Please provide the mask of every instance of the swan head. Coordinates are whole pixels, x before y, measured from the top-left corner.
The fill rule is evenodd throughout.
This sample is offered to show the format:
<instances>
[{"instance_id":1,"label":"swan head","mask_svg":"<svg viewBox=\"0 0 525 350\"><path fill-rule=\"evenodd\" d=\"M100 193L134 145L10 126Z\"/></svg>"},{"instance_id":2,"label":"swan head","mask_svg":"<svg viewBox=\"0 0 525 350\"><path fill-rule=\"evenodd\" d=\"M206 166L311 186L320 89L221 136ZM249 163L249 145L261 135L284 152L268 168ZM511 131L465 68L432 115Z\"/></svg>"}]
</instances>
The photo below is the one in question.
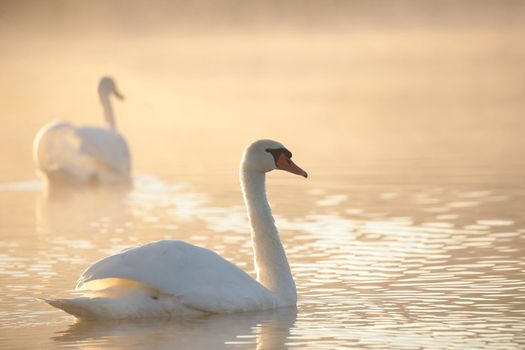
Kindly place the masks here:
<instances>
[{"instance_id":1,"label":"swan head","mask_svg":"<svg viewBox=\"0 0 525 350\"><path fill-rule=\"evenodd\" d=\"M248 169L263 173L265 173L277 169L287 171L307 178L307 172L302 169L291 160L292 154L286 147L277 141L269 140L259 140L254 142L245 149L242 160L242 165L244 169Z\"/></svg>"},{"instance_id":2,"label":"swan head","mask_svg":"<svg viewBox=\"0 0 525 350\"><path fill-rule=\"evenodd\" d=\"M114 81L111 77L107 76L103 76L100 81L98 88L98 92L101 98L106 97L107 97L112 94L116 96L117 98L122 99L125 97L118 90Z\"/></svg>"}]
</instances>

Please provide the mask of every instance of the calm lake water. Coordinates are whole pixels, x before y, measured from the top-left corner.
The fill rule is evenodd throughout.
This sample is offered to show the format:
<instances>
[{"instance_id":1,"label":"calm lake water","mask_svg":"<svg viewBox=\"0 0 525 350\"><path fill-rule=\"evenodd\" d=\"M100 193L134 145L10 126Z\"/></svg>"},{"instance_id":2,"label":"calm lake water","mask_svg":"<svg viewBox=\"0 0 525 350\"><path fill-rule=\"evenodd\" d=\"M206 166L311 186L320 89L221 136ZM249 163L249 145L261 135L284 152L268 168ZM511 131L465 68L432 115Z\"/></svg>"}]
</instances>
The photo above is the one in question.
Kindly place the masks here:
<instances>
[{"instance_id":1,"label":"calm lake water","mask_svg":"<svg viewBox=\"0 0 525 350\"><path fill-rule=\"evenodd\" d=\"M522 213L525 200L525 188L510 180L504 184L491 183L481 172L467 177L455 174L430 181L424 175L419 181L381 174L356 174L354 169L333 167L329 172L315 167L309 180L282 175L270 176L269 192L299 292L298 310L214 316L185 320L129 322L95 322L75 323L73 318L40 302L36 298L62 295L73 287L80 272L98 258L136 244L161 239L181 239L213 249L253 274L252 255L246 217L232 172L231 182L212 181L213 191L199 191L193 185L137 174L131 191L73 191L45 196L38 181L2 184L0 196L10 215L3 218L0 269L2 278L1 319L2 334L0 345L5 348L52 347L99 348L253 348L272 349L289 347L310 348L334 348L344 346L363 348L435 349L452 348L500 349L519 348L525 344L525 281L525 261L524 257L525 223Z\"/></svg>"},{"instance_id":2,"label":"calm lake water","mask_svg":"<svg viewBox=\"0 0 525 350\"><path fill-rule=\"evenodd\" d=\"M0 348L157 349L280 349L284 348L429 349L520 349L525 347L525 127L525 42L521 28L391 29L361 28L317 31L263 30L205 33L166 31L128 35L114 30L110 34L1 31L7 50L0 58L2 103L0 113ZM160 239L179 239L212 249L254 275L247 219L238 186L237 169L243 147L257 138L276 138L292 150L295 162L309 172L309 179L276 172L269 175L268 193L298 289L298 309L174 320L130 322L76 322L74 318L37 300L67 294L85 268L98 259L123 248ZM55 117L79 123L100 124L102 119L95 93L99 76L111 72L127 100L115 105L118 126L129 142L135 166L132 189L80 189L49 192L33 173L30 144L39 127Z\"/></svg>"}]
</instances>

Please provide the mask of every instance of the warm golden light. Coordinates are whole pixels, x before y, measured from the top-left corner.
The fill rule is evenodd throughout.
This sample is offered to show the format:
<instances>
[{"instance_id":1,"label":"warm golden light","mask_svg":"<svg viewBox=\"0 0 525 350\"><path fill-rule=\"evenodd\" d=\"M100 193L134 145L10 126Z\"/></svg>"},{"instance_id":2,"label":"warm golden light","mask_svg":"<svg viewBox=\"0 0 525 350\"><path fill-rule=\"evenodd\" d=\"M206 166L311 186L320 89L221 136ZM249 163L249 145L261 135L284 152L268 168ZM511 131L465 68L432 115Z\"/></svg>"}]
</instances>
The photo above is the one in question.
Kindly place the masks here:
<instances>
[{"instance_id":1,"label":"warm golden light","mask_svg":"<svg viewBox=\"0 0 525 350\"><path fill-rule=\"evenodd\" d=\"M69 347L125 348L141 343L146 348L201 345L205 348L334 348L348 346L360 348L518 348L525 343L524 301L525 173L525 5L519 1L247 1L34 1L1 1L0 6L0 322L0 348ZM238 169L242 150L251 142L264 137L282 141L293 153L293 161L308 171L308 179L279 172L268 174L267 191L298 290L298 312L273 312L122 325L73 324L73 319L36 300L64 294L73 289L80 273L96 260L131 246L161 239L176 239L212 249L255 277L248 222L239 188ZM52 190L36 177L32 153L32 141L41 127L56 118L77 125L104 126L104 117L97 90L100 77L111 74L125 99L112 101L116 124L130 146L133 186L123 188L81 187ZM120 287L123 281L110 279L97 282Z\"/></svg>"}]
</instances>

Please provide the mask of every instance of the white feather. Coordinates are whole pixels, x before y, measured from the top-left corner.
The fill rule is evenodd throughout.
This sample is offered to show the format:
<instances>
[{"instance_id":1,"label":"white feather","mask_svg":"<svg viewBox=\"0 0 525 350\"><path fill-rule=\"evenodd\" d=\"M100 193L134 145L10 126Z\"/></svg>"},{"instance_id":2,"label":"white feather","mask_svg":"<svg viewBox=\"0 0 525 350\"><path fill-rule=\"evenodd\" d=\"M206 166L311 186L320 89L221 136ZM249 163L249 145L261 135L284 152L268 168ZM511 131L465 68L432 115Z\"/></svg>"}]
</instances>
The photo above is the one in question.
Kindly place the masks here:
<instances>
[{"instance_id":1,"label":"white feather","mask_svg":"<svg viewBox=\"0 0 525 350\"><path fill-rule=\"evenodd\" d=\"M91 266L81 275L77 285L77 290L88 289L100 289L97 285L92 283L102 279L117 278L137 281L161 293L177 297L184 306L204 312L212 312L216 313L242 311L275 307L277 301L273 294L243 271L211 250L199 247L180 241L165 240L151 243L124 251L118 254L104 258Z\"/></svg>"}]
</instances>

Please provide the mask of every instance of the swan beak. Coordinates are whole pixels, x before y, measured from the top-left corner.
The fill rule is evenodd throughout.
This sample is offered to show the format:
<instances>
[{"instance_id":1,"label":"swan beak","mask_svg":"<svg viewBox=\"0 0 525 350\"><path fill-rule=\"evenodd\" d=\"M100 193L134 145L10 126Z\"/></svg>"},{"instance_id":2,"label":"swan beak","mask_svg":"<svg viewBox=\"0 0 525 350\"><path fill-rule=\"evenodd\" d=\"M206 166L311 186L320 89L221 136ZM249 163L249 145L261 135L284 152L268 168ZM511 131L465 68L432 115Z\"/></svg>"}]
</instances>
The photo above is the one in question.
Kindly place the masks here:
<instances>
[{"instance_id":1,"label":"swan beak","mask_svg":"<svg viewBox=\"0 0 525 350\"><path fill-rule=\"evenodd\" d=\"M283 154L281 154L277 162L277 167L278 169L287 171L304 177L307 178L308 176L307 172L302 169L298 166L290 159Z\"/></svg>"},{"instance_id":2,"label":"swan beak","mask_svg":"<svg viewBox=\"0 0 525 350\"><path fill-rule=\"evenodd\" d=\"M115 96L121 100L125 99L124 98L124 94L123 96L119 91L115 89L113 92Z\"/></svg>"}]
</instances>

